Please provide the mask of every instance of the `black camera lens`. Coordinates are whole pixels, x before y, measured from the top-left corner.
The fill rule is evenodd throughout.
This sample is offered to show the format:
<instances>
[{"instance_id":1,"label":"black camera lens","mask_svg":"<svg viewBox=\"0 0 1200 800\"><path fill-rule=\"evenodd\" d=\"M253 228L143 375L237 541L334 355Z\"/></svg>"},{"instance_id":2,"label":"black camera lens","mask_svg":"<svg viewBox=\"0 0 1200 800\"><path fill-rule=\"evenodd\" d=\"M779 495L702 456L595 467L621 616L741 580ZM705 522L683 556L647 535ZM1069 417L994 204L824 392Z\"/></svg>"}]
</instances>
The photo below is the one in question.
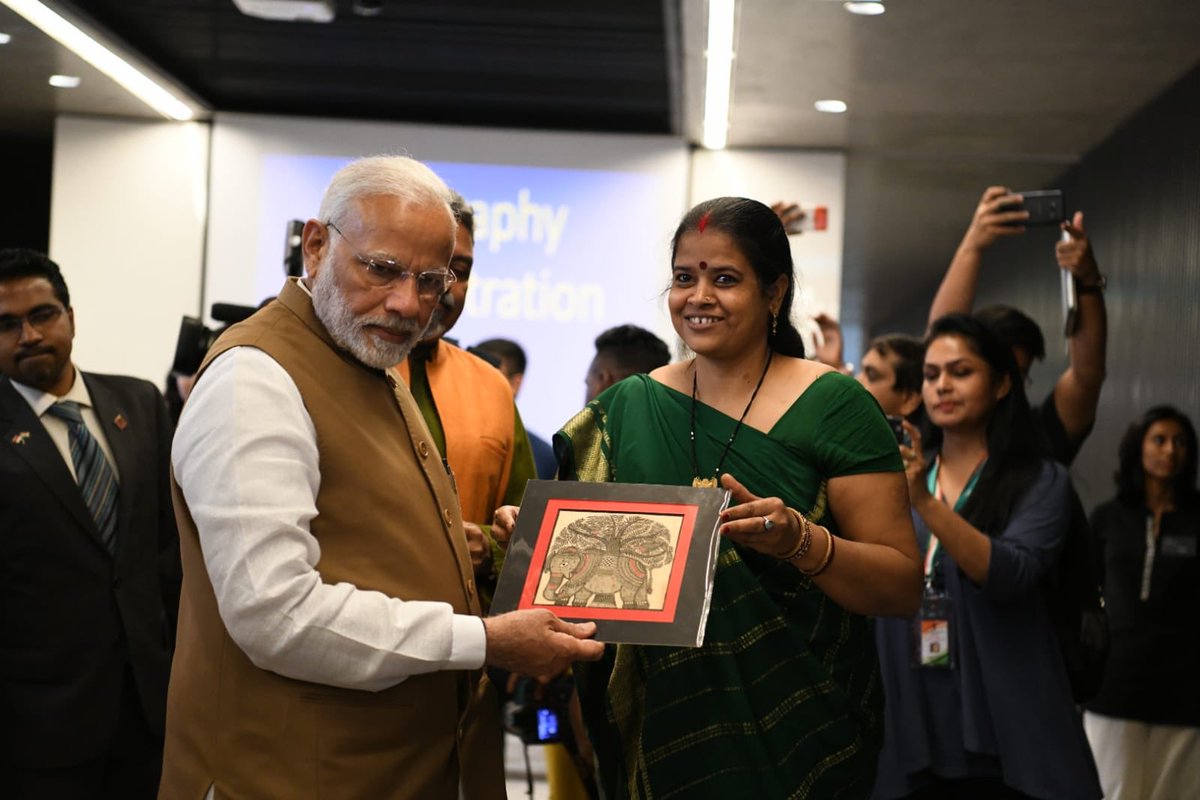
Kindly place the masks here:
<instances>
[{"instance_id":1,"label":"black camera lens","mask_svg":"<svg viewBox=\"0 0 1200 800\"><path fill-rule=\"evenodd\" d=\"M204 326L203 322L198 318L185 316L181 321L179 334L172 366L172 371L183 375L192 375L198 370L208 349L211 345L213 340L213 332Z\"/></svg>"}]
</instances>

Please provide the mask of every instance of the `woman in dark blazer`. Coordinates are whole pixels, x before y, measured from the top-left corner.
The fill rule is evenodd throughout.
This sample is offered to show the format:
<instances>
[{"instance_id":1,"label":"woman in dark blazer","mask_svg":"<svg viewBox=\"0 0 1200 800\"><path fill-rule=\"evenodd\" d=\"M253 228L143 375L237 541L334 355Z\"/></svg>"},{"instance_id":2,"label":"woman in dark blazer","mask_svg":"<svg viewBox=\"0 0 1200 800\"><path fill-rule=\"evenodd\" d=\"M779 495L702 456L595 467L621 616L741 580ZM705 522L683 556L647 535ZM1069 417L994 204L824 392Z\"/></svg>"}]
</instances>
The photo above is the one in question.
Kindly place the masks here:
<instances>
[{"instance_id":1,"label":"woman in dark blazer","mask_svg":"<svg viewBox=\"0 0 1200 800\"><path fill-rule=\"evenodd\" d=\"M913 619L880 619L875 624L886 698L885 737L874 796L878 798L1041 798L1091 800L1100 796L1099 784L1040 585L1060 554L1069 522L1069 477L1062 466L1045 457L1012 354L983 323L967 315L951 315L934 322L927 339L922 393L932 427L924 452L919 432L907 425L914 446L902 448L918 540L924 554L925 589L921 612Z\"/></svg>"}]
</instances>

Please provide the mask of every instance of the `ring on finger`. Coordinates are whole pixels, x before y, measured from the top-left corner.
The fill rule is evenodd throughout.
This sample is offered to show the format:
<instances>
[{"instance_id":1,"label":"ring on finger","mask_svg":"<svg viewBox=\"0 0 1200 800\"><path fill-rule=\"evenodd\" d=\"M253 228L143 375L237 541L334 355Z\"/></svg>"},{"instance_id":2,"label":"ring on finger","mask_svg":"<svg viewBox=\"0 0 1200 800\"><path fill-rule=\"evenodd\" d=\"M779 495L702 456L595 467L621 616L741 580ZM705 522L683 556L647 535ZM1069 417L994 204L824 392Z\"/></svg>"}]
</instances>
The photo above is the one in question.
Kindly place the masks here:
<instances>
[{"instance_id":1,"label":"ring on finger","mask_svg":"<svg viewBox=\"0 0 1200 800\"><path fill-rule=\"evenodd\" d=\"M764 532L769 532L776 524L766 515L762 516Z\"/></svg>"}]
</instances>

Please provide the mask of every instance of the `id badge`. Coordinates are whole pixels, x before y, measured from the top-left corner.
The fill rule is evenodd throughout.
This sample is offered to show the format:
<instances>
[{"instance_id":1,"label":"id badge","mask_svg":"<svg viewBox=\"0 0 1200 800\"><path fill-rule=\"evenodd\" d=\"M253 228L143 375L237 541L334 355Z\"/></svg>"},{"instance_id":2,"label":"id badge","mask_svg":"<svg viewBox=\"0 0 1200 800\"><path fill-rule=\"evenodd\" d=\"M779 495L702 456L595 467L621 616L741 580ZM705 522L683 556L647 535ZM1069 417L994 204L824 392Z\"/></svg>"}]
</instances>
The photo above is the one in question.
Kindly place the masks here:
<instances>
[{"instance_id":1,"label":"id badge","mask_svg":"<svg viewBox=\"0 0 1200 800\"><path fill-rule=\"evenodd\" d=\"M912 667L917 668L948 669L953 667L952 648L951 644L952 618L950 599L946 592L927 588L924 593L920 612L913 621L912 638Z\"/></svg>"},{"instance_id":2,"label":"id badge","mask_svg":"<svg viewBox=\"0 0 1200 800\"><path fill-rule=\"evenodd\" d=\"M1163 537L1160 542L1160 554L1164 557L1193 558L1197 556L1197 537L1193 535L1172 535Z\"/></svg>"}]
</instances>

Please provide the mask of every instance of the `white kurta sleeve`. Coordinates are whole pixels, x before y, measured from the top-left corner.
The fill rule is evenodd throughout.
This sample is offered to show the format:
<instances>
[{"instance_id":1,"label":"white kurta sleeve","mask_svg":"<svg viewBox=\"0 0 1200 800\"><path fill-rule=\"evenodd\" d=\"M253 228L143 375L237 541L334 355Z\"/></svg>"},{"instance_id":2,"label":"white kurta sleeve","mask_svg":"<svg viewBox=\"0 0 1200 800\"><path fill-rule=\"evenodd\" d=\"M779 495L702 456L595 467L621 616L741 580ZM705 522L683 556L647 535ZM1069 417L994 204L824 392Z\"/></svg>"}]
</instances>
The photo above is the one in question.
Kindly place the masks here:
<instances>
[{"instance_id":1,"label":"white kurta sleeve","mask_svg":"<svg viewBox=\"0 0 1200 800\"><path fill-rule=\"evenodd\" d=\"M184 406L172 453L173 468L195 523L222 619L232 638L256 666L291 678L348 688L377 691L396 684L411 675L441 670L479 668L485 659L485 632L480 618L454 614L450 604L399 599L344 583L325 584L316 568L320 554L319 542L310 532L320 480L315 428L294 382L278 363L257 348L237 347L219 356L209 367Z\"/></svg>"}]
</instances>

